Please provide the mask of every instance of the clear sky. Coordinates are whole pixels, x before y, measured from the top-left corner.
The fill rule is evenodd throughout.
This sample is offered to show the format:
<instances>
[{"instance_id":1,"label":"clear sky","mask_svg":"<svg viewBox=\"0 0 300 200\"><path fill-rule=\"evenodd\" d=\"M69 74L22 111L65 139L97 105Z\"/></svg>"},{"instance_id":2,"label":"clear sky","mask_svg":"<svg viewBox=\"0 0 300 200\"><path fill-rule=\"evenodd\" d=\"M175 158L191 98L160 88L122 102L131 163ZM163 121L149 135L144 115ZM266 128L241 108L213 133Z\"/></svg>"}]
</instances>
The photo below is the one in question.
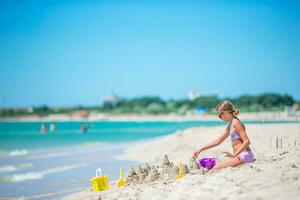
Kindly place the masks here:
<instances>
[{"instance_id":1,"label":"clear sky","mask_svg":"<svg viewBox=\"0 0 300 200\"><path fill-rule=\"evenodd\" d=\"M26 106L46 104L50 106L94 105L100 103L103 95L114 93L128 98L145 95L158 95L165 99L174 98L185 98L189 89L195 89L202 93L216 93L222 96L235 97L244 94L259 94L267 92L287 93L300 100L300 2L296 1L179 1L148 0L128 1L110 0L106 1L68 0L5 1L0 0L0 94L1 106Z\"/></svg>"}]
</instances>

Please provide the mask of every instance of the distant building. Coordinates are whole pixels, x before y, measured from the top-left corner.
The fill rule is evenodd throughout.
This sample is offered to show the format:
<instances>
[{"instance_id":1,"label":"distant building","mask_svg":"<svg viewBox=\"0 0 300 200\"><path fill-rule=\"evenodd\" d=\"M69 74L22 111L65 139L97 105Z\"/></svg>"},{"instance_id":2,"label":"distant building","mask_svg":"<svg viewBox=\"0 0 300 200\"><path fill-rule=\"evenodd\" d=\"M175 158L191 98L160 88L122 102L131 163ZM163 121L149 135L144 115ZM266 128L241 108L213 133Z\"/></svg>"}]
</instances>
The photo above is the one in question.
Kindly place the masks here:
<instances>
[{"instance_id":1,"label":"distant building","mask_svg":"<svg viewBox=\"0 0 300 200\"><path fill-rule=\"evenodd\" d=\"M102 98L102 102L103 104L108 103L110 103L114 105L120 100L120 99L121 98L116 95L107 95Z\"/></svg>"},{"instance_id":2,"label":"distant building","mask_svg":"<svg viewBox=\"0 0 300 200\"><path fill-rule=\"evenodd\" d=\"M188 93L188 99L192 101L199 97L200 97L200 93L198 91L194 90L190 90Z\"/></svg>"},{"instance_id":3,"label":"distant building","mask_svg":"<svg viewBox=\"0 0 300 200\"><path fill-rule=\"evenodd\" d=\"M296 110L300 110L300 103L294 103L293 105L293 109Z\"/></svg>"},{"instance_id":4,"label":"distant building","mask_svg":"<svg viewBox=\"0 0 300 200\"><path fill-rule=\"evenodd\" d=\"M85 110L77 110L72 112L72 116L77 117L84 118L89 117L90 113L89 111Z\"/></svg>"},{"instance_id":5,"label":"distant building","mask_svg":"<svg viewBox=\"0 0 300 200\"><path fill-rule=\"evenodd\" d=\"M209 110L205 107L198 107L196 108L195 109L195 114L202 115L208 111Z\"/></svg>"},{"instance_id":6,"label":"distant building","mask_svg":"<svg viewBox=\"0 0 300 200\"><path fill-rule=\"evenodd\" d=\"M188 99L192 101L200 97L217 97L218 95L214 93L212 93L200 94L200 92L196 90L190 90L188 93Z\"/></svg>"},{"instance_id":7,"label":"distant building","mask_svg":"<svg viewBox=\"0 0 300 200\"><path fill-rule=\"evenodd\" d=\"M195 108L190 110L186 112L186 115L193 116L200 115L204 115L206 112L207 114L208 108L204 107L197 107Z\"/></svg>"},{"instance_id":8,"label":"distant building","mask_svg":"<svg viewBox=\"0 0 300 200\"><path fill-rule=\"evenodd\" d=\"M33 107L28 107L30 108L27 108L28 113L32 114L34 111Z\"/></svg>"}]
</instances>

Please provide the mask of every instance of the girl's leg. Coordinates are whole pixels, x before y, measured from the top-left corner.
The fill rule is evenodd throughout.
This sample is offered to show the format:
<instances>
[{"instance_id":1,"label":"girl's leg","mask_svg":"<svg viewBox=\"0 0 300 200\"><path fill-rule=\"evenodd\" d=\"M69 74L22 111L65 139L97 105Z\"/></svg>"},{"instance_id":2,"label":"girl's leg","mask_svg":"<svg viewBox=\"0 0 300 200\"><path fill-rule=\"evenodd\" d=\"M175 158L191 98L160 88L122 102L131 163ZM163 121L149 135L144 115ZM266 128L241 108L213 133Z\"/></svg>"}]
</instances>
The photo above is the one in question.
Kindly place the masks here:
<instances>
[{"instance_id":1,"label":"girl's leg","mask_svg":"<svg viewBox=\"0 0 300 200\"><path fill-rule=\"evenodd\" d=\"M245 162L237 157L234 158L230 158L226 160L219 162L217 162L215 166L214 165L213 169L219 169L229 167L233 167L244 163Z\"/></svg>"}]
</instances>

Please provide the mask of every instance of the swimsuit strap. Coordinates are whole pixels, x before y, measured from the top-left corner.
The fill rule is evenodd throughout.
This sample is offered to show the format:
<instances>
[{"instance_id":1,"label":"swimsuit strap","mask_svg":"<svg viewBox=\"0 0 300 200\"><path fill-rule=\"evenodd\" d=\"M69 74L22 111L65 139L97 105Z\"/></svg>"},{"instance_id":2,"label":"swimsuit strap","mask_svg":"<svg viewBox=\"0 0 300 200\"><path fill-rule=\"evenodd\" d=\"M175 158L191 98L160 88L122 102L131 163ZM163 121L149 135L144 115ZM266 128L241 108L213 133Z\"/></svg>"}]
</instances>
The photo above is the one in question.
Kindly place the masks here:
<instances>
[{"instance_id":1,"label":"swimsuit strap","mask_svg":"<svg viewBox=\"0 0 300 200\"><path fill-rule=\"evenodd\" d=\"M232 123L230 123L229 126L229 130L230 136L232 141L240 139L238 140L242 140L241 139L238 133L234 131L231 132L231 127Z\"/></svg>"}]
</instances>

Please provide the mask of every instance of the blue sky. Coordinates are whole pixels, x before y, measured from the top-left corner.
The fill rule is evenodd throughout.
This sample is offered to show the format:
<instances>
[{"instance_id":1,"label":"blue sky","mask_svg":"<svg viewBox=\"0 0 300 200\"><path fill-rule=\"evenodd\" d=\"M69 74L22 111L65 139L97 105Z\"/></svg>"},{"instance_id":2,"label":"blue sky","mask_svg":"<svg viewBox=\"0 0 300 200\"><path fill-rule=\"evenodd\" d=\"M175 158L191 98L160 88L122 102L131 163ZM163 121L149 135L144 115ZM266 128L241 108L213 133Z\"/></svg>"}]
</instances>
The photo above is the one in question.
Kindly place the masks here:
<instances>
[{"instance_id":1,"label":"blue sky","mask_svg":"<svg viewBox=\"0 0 300 200\"><path fill-rule=\"evenodd\" d=\"M102 96L113 92L124 97L132 97L146 95L158 95L165 99L174 98L185 98L189 89L195 89L202 93L216 93L222 96L235 97L244 94L259 94L267 92L287 93L300 100L300 4L296 1L152 1L101 1L41 0L29 1L0 1L0 106L17 107L46 104L53 106L95 105L100 103Z\"/></svg>"}]
</instances>

